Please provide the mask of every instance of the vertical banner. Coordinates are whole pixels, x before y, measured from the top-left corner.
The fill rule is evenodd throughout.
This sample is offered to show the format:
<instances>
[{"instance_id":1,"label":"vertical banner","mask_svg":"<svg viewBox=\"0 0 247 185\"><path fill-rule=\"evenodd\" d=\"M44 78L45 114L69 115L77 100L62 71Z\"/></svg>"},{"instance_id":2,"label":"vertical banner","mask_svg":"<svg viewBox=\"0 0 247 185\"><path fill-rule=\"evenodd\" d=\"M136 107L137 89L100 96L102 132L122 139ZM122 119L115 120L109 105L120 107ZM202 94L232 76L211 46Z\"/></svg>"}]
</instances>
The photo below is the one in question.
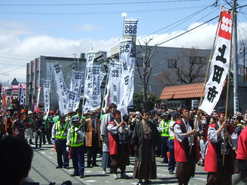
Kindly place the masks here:
<instances>
[{"instance_id":1,"label":"vertical banner","mask_svg":"<svg viewBox=\"0 0 247 185\"><path fill-rule=\"evenodd\" d=\"M96 108L100 107L101 101L101 85L103 78L102 74L101 73L101 66L99 65L94 65L93 68L93 92L91 105L91 109L94 110Z\"/></svg>"},{"instance_id":2,"label":"vertical banner","mask_svg":"<svg viewBox=\"0 0 247 185\"><path fill-rule=\"evenodd\" d=\"M86 70L85 73L86 71L85 77L86 75L84 86L84 95L85 103L83 107L83 112L86 113L86 112L91 110L92 105L93 87L93 64L95 56L96 53L93 51L87 54Z\"/></svg>"},{"instance_id":3,"label":"vertical banner","mask_svg":"<svg viewBox=\"0 0 247 185\"><path fill-rule=\"evenodd\" d=\"M220 22L219 21L218 32L216 36L215 49L215 50L212 56L210 68L209 73L209 77L207 82L205 88L204 100L199 108L200 109L204 111L208 114L211 115L211 114L219 99L228 73L229 68L230 56L231 39L232 21L232 14L227 11L221 11Z\"/></svg>"},{"instance_id":4,"label":"vertical banner","mask_svg":"<svg viewBox=\"0 0 247 185\"><path fill-rule=\"evenodd\" d=\"M133 36L137 34L137 27L138 19L125 19L124 24L124 35L127 36Z\"/></svg>"},{"instance_id":5,"label":"vertical banner","mask_svg":"<svg viewBox=\"0 0 247 185\"><path fill-rule=\"evenodd\" d=\"M43 88L44 104L44 110L47 114L50 110L50 96L51 82L52 81L43 79Z\"/></svg>"},{"instance_id":6,"label":"vertical banner","mask_svg":"<svg viewBox=\"0 0 247 185\"><path fill-rule=\"evenodd\" d=\"M61 66L60 65L56 63L53 67L54 67L54 77L57 93L58 100L59 104L59 109L62 115L63 113L64 115L68 113L67 108L68 107L67 100L67 89L62 72Z\"/></svg>"},{"instance_id":7,"label":"vertical banner","mask_svg":"<svg viewBox=\"0 0 247 185\"><path fill-rule=\"evenodd\" d=\"M67 105L68 103L67 112L75 111L75 108L78 103L77 100L78 99L77 96L77 92L71 91L66 92L68 93L67 96L68 94Z\"/></svg>"},{"instance_id":8,"label":"vertical banner","mask_svg":"<svg viewBox=\"0 0 247 185\"><path fill-rule=\"evenodd\" d=\"M40 97L41 87L38 87L37 101L37 105L39 109L39 105Z\"/></svg>"},{"instance_id":9,"label":"vertical banner","mask_svg":"<svg viewBox=\"0 0 247 185\"><path fill-rule=\"evenodd\" d=\"M110 101L109 104L111 103L115 103L117 106L120 102L120 91L121 73L121 67L122 67L119 61L115 60L111 60L109 66L109 72L110 70L108 85L109 83L109 96L108 101Z\"/></svg>"},{"instance_id":10,"label":"vertical banner","mask_svg":"<svg viewBox=\"0 0 247 185\"><path fill-rule=\"evenodd\" d=\"M80 100L82 87L83 73L78 71L72 71L72 76L70 86L70 91L75 93L75 98L74 103L73 103L70 111L74 111L78 108L77 105L78 105Z\"/></svg>"},{"instance_id":11,"label":"vertical banner","mask_svg":"<svg viewBox=\"0 0 247 185\"><path fill-rule=\"evenodd\" d=\"M120 61L122 66L121 73L121 83L120 87L121 91L120 97L121 97L120 103L118 105L118 111L119 109L122 113L123 114L128 114L128 109L127 111L128 106L132 103L133 98L134 78L135 58L134 57L134 50L133 46L132 41L122 41L120 44Z\"/></svg>"},{"instance_id":12,"label":"vertical banner","mask_svg":"<svg viewBox=\"0 0 247 185\"><path fill-rule=\"evenodd\" d=\"M22 84L20 82L19 86L19 89L18 100L21 106L22 105L23 107L24 104L24 100L25 96Z\"/></svg>"}]
</instances>

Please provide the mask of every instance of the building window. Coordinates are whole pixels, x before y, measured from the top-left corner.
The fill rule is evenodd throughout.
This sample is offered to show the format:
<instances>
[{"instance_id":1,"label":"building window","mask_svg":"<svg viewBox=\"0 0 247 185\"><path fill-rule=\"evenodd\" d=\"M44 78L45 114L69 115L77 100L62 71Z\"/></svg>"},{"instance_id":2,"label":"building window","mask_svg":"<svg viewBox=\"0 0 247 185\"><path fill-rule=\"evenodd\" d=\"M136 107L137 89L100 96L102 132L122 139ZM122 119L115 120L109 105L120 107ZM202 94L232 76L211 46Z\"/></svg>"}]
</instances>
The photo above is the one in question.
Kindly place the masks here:
<instances>
[{"instance_id":1,"label":"building window","mask_svg":"<svg viewBox=\"0 0 247 185\"><path fill-rule=\"evenodd\" d=\"M175 68L177 65L177 59L168 59L168 68Z\"/></svg>"}]
</instances>

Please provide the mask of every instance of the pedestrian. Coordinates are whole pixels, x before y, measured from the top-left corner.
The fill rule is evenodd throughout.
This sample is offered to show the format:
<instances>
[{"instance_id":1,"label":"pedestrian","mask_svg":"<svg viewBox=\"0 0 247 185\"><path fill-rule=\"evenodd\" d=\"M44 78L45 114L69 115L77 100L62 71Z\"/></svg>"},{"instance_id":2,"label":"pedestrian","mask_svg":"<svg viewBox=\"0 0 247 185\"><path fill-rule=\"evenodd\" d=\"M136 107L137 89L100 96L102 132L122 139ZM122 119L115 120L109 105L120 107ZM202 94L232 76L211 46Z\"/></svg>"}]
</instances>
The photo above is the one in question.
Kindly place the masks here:
<instances>
[{"instance_id":1,"label":"pedestrian","mask_svg":"<svg viewBox=\"0 0 247 185\"><path fill-rule=\"evenodd\" d=\"M174 123L178 120L180 119L180 115L177 111L172 114L172 118L169 124L169 135L168 146L170 154L169 160L168 167L169 174L174 174L174 172L176 164L174 153L174 141L175 137L174 132Z\"/></svg>"},{"instance_id":2,"label":"pedestrian","mask_svg":"<svg viewBox=\"0 0 247 185\"><path fill-rule=\"evenodd\" d=\"M239 136L238 142L237 153L237 157L236 157L238 161L238 169L240 173L240 176L243 182L246 183L247 183L247 128L244 124L244 129L242 131Z\"/></svg>"},{"instance_id":3,"label":"pedestrian","mask_svg":"<svg viewBox=\"0 0 247 185\"><path fill-rule=\"evenodd\" d=\"M48 142L48 144L52 144L51 141L51 131L54 121L53 123L54 111L49 111L48 116L45 116L43 117L44 121L44 127L43 140L43 144L46 144L46 138Z\"/></svg>"},{"instance_id":4,"label":"pedestrian","mask_svg":"<svg viewBox=\"0 0 247 185\"><path fill-rule=\"evenodd\" d=\"M161 112L160 118L161 116L161 120L159 124L159 128L161 139L161 152L163 159L161 162L162 163L168 163L168 159L167 152L169 151L168 147L169 133L169 124L171 120L168 118L171 117L168 113L164 112L162 114Z\"/></svg>"},{"instance_id":5,"label":"pedestrian","mask_svg":"<svg viewBox=\"0 0 247 185\"><path fill-rule=\"evenodd\" d=\"M60 115L60 120L55 123L54 124L52 128L52 138L55 142L55 146L57 155L57 164L56 169L60 168L65 167L63 168L69 169L69 164L68 153L66 150L67 135L69 127L69 124L66 120L65 122L66 116L67 115Z\"/></svg>"},{"instance_id":6,"label":"pedestrian","mask_svg":"<svg viewBox=\"0 0 247 185\"><path fill-rule=\"evenodd\" d=\"M194 122L190 119L189 118L189 109L185 108L180 111L181 118L175 122L174 127L174 133L175 137L174 144L174 151L176 163L176 171L175 175L178 180L179 185L187 185L190 180L191 176L194 176L196 162L200 157L199 148L197 140L197 136L196 134L198 129L200 128L194 126Z\"/></svg>"},{"instance_id":7,"label":"pedestrian","mask_svg":"<svg viewBox=\"0 0 247 185\"><path fill-rule=\"evenodd\" d=\"M67 142L66 144L67 146L66 150L68 151L71 150L71 153L74 171L72 175L71 173L71 176L80 176L80 178L84 178L84 165L85 161L84 156L84 140L85 134L82 128L82 126L83 125L79 124L80 120L79 116L74 116L71 118L71 122L72 124L68 131ZM70 150L69 148L70 146Z\"/></svg>"},{"instance_id":8,"label":"pedestrian","mask_svg":"<svg viewBox=\"0 0 247 185\"><path fill-rule=\"evenodd\" d=\"M116 109L117 111L117 105L113 103L112 102L109 106L109 113L105 114L101 121L100 132L101 132L102 148L102 161L101 165L102 169L103 169L102 174L106 174L106 168L110 167L110 163L109 147L109 143L108 132L107 127L109 123L110 122L114 120L113 114L112 114ZM112 170L109 171L112 172Z\"/></svg>"},{"instance_id":9,"label":"pedestrian","mask_svg":"<svg viewBox=\"0 0 247 185\"><path fill-rule=\"evenodd\" d=\"M137 122L131 139L131 143L134 147L133 146L135 153L135 163L134 167L133 178L138 179L139 179L138 185L139 183L139 185L143 184L143 179L145 180L144 183L150 183L152 182L148 179L156 179L157 177L156 165L155 156L155 151L157 151L158 147L161 143L159 134L157 129L153 122L152 123L149 119L150 114L147 110L142 113L142 119L138 122Z\"/></svg>"},{"instance_id":10,"label":"pedestrian","mask_svg":"<svg viewBox=\"0 0 247 185\"><path fill-rule=\"evenodd\" d=\"M28 144L25 139L18 137L14 136L7 136L2 139L0 139L0 182L1 185L21 185L23 180L28 176L32 161L33 156L33 152L32 148Z\"/></svg>"},{"instance_id":11,"label":"pedestrian","mask_svg":"<svg viewBox=\"0 0 247 185\"><path fill-rule=\"evenodd\" d=\"M37 110L37 116L35 118L35 127L34 125L35 133L35 145L37 149L38 147L38 145L40 149L42 146L42 142L44 130L43 125L43 112Z\"/></svg>"},{"instance_id":12,"label":"pedestrian","mask_svg":"<svg viewBox=\"0 0 247 185\"><path fill-rule=\"evenodd\" d=\"M129 157L129 152L130 150L128 141L128 137L130 133L127 123L128 122L122 121L121 114L121 113L119 110L115 110L113 113L114 120L108 123L107 129L109 133L109 145L111 160L111 164L113 171L113 178L118 180L117 169L119 167L121 171L121 178L128 178L128 176L125 172L126 168L126 166L130 164Z\"/></svg>"},{"instance_id":13,"label":"pedestrian","mask_svg":"<svg viewBox=\"0 0 247 185\"><path fill-rule=\"evenodd\" d=\"M98 166L99 166L96 162L97 154L99 150L100 143L101 141L99 140L100 132L100 123L101 123L100 119L97 119L97 113L95 110L91 115L89 112L84 115L87 117L85 127L85 132L86 134L85 139L86 137L85 142L87 149L87 167Z\"/></svg>"},{"instance_id":14,"label":"pedestrian","mask_svg":"<svg viewBox=\"0 0 247 185\"><path fill-rule=\"evenodd\" d=\"M32 140L33 140L34 123L33 114L33 113L30 109L28 112L27 123L26 134L26 138L29 142L29 144L34 144Z\"/></svg>"},{"instance_id":15,"label":"pedestrian","mask_svg":"<svg viewBox=\"0 0 247 185\"><path fill-rule=\"evenodd\" d=\"M222 112L218 114L218 122L210 125L209 124L207 136L208 138L208 145L205 156L204 170L208 172L207 179L207 185L219 184L230 185L232 184L232 174L233 174L235 170L233 152L231 138L231 134L235 131L235 127L229 125L229 123L227 120L225 116L226 116L224 112Z\"/></svg>"}]
</instances>

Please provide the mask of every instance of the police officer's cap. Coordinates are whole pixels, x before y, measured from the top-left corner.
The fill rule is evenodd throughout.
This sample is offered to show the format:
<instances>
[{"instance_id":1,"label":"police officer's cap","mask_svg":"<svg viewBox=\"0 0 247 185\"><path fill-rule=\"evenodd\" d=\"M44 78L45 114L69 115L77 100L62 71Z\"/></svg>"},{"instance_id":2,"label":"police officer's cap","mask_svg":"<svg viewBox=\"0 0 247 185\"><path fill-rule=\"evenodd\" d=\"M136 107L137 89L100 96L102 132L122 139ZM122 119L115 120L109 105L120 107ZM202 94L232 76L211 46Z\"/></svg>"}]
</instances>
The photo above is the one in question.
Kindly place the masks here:
<instances>
[{"instance_id":1,"label":"police officer's cap","mask_svg":"<svg viewBox=\"0 0 247 185\"><path fill-rule=\"evenodd\" d=\"M72 122L76 122L80 120L79 116L73 116L72 118Z\"/></svg>"}]
</instances>

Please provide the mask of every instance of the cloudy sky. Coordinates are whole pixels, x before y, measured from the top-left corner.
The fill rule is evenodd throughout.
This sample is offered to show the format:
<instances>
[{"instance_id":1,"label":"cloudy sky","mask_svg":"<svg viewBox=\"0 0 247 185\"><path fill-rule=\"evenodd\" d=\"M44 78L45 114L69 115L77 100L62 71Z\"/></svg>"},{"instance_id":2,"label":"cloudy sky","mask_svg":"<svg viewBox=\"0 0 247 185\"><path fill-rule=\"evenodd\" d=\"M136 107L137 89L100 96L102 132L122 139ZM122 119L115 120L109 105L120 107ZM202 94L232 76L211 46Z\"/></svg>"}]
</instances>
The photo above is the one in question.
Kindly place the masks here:
<instances>
[{"instance_id":1,"label":"cloudy sky","mask_svg":"<svg viewBox=\"0 0 247 185\"><path fill-rule=\"evenodd\" d=\"M136 0L93 0L89 1L83 0L44 0L40 1L26 0L9 0L4 3L0 2L0 82L12 81L14 77L21 82L25 82L26 68L26 63L42 55L66 57L73 57L75 52L78 57L80 53L86 53L90 50L100 51L100 50L109 52L112 47L118 45L122 36L123 24L123 20L122 13L127 13L127 18L138 18L138 42L143 43L143 41L151 39L153 45L157 44L162 46L181 47L194 47L211 49L218 19L215 17L219 15L221 5L230 8L224 0L219 0L216 7L214 4L216 0ZM247 7L242 7L238 16L239 34L240 41L246 40L247 20ZM167 42L170 39L202 24L204 25L182 36ZM247 4L247 0L238 0L239 7Z\"/></svg>"}]
</instances>

